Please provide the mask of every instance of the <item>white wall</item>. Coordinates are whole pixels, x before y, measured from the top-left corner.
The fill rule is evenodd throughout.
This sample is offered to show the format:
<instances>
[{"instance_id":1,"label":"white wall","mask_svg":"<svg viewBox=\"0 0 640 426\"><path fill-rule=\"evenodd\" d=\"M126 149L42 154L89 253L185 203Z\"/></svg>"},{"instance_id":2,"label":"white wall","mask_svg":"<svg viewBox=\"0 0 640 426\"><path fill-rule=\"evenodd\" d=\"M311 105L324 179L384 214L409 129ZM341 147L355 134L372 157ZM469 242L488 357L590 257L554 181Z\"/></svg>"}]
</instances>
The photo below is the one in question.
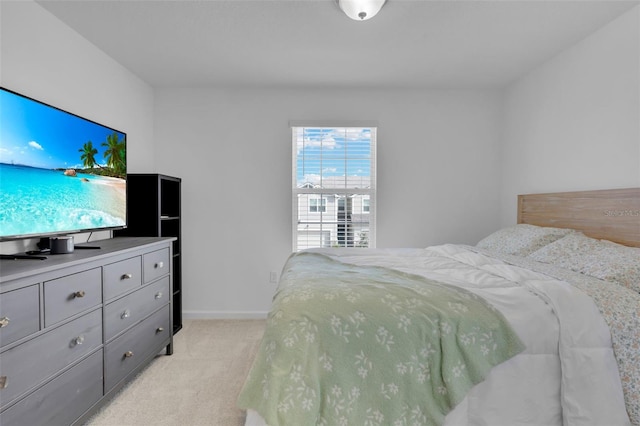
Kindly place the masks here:
<instances>
[{"instance_id":1,"label":"white wall","mask_svg":"<svg viewBox=\"0 0 640 426\"><path fill-rule=\"evenodd\" d=\"M7 88L127 133L129 171L153 172L155 167L153 140L153 92L152 88L83 38L33 1L10 2L2 1L0 5L0 85ZM12 253L35 248L33 240L1 243L0 247L1 253ZM91 238L109 237L109 232ZM77 241L82 241L83 236L77 235Z\"/></svg>"},{"instance_id":2,"label":"white wall","mask_svg":"<svg viewBox=\"0 0 640 426\"><path fill-rule=\"evenodd\" d=\"M501 225L513 224L516 220L516 194L529 193L634 187L640 186L640 6L638 6L527 75L508 88L505 94L505 128L503 142L503 176Z\"/></svg>"},{"instance_id":3,"label":"white wall","mask_svg":"<svg viewBox=\"0 0 640 426\"><path fill-rule=\"evenodd\" d=\"M473 243L499 226L515 222L515 197L517 193L633 186L640 186L639 13L638 7L508 87L505 91L373 90L327 91L311 90L153 89L33 2L0 2L0 83L4 86L128 133L129 164L131 172L158 172L183 177L183 264L184 306L187 316L258 316L268 309L275 285L268 283L270 271L279 271L291 248L291 149L288 121L334 119L377 120L379 124L378 167L378 247L417 247L448 242ZM4 242L1 252L12 252Z\"/></svg>"},{"instance_id":4,"label":"white wall","mask_svg":"<svg viewBox=\"0 0 640 426\"><path fill-rule=\"evenodd\" d=\"M445 242L473 243L497 226L499 170L498 156L501 110L500 95L492 91L384 90L283 90L161 89L156 92L156 137L157 167L164 173L182 177L183 199L183 303L185 316L235 315L242 316L265 312L269 307L275 286L269 283L269 271L279 272L291 249L291 134L288 124L290 120L376 120L378 124L378 169L377 246L382 247L420 247Z\"/></svg>"}]
</instances>

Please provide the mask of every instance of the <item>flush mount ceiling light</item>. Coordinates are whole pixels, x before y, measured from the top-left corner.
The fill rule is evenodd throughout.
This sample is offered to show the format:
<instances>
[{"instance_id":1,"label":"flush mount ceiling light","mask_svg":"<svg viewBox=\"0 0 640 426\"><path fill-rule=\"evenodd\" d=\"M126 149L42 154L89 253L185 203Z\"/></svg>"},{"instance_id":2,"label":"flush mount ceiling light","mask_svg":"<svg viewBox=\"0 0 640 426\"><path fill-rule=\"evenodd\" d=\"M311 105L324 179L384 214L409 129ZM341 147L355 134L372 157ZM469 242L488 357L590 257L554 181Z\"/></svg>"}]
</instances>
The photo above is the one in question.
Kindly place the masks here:
<instances>
[{"instance_id":1,"label":"flush mount ceiling light","mask_svg":"<svg viewBox=\"0 0 640 426\"><path fill-rule=\"evenodd\" d=\"M386 0L336 0L337 3L341 10L350 18L354 20L361 21L367 20L375 16L385 4Z\"/></svg>"}]
</instances>

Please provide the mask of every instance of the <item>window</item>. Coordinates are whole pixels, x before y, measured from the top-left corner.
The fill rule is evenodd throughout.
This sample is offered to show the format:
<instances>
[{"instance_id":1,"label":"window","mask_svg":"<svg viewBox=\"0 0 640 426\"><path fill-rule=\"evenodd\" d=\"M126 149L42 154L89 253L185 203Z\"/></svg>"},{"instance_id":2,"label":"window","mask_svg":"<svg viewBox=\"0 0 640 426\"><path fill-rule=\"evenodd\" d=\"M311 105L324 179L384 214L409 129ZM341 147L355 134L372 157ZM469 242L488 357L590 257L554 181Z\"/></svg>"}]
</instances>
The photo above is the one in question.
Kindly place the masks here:
<instances>
[{"instance_id":1,"label":"window","mask_svg":"<svg viewBox=\"0 0 640 426\"><path fill-rule=\"evenodd\" d=\"M293 155L293 251L317 247L375 247L375 228L376 184L375 164L376 150L376 126L330 127L292 125Z\"/></svg>"},{"instance_id":2,"label":"window","mask_svg":"<svg viewBox=\"0 0 640 426\"><path fill-rule=\"evenodd\" d=\"M327 199L325 198L310 198L310 202L309 209L310 212L326 212L326 203Z\"/></svg>"}]
</instances>

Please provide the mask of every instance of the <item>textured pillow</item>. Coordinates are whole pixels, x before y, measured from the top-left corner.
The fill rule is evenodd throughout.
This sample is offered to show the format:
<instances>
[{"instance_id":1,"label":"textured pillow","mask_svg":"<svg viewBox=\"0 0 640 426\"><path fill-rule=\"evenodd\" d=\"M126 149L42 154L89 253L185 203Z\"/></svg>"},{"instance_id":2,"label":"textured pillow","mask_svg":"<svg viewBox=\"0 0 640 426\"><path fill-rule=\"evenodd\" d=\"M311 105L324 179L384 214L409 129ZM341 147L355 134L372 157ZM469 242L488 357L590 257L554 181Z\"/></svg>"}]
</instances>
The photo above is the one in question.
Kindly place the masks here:
<instances>
[{"instance_id":1,"label":"textured pillow","mask_svg":"<svg viewBox=\"0 0 640 426\"><path fill-rule=\"evenodd\" d=\"M580 233L575 233L558 240L540 249L529 255L533 260L552 264L597 278L608 281L616 282L640 293L640 248L627 247L609 241L590 238Z\"/></svg>"},{"instance_id":2,"label":"textured pillow","mask_svg":"<svg viewBox=\"0 0 640 426\"><path fill-rule=\"evenodd\" d=\"M577 231L569 229L536 226L527 224L518 224L494 232L477 243L476 247L490 250L499 253L521 256L525 256L569 234Z\"/></svg>"}]
</instances>

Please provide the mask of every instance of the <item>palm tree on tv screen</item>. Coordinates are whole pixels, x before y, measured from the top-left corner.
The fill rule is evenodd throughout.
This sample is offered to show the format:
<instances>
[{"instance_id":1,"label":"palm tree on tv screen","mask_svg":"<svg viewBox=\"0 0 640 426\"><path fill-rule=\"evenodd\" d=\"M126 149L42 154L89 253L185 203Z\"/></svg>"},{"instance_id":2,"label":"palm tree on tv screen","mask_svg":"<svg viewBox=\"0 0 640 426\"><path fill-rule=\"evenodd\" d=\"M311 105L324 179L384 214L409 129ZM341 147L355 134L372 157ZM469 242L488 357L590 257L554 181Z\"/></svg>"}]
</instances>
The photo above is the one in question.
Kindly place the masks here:
<instances>
[{"instance_id":1,"label":"palm tree on tv screen","mask_svg":"<svg viewBox=\"0 0 640 426\"><path fill-rule=\"evenodd\" d=\"M92 168L96 165L95 156L99 151L95 148L94 148L91 141L87 141L80 150L78 151L82 153L81 159L85 168Z\"/></svg>"},{"instance_id":2,"label":"palm tree on tv screen","mask_svg":"<svg viewBox=\"0 0 640 426\"><path fill-rule=\"evenodd\" d=\"M117 133L113 132L111 135L107 136L107 141L102 143L102 146L108 147L103 154L107 161L107 165L111 168L117 176L124 177L126 172L126 166L125 145L124 141L120 141Z\"/></svg>"}]
</instances>

